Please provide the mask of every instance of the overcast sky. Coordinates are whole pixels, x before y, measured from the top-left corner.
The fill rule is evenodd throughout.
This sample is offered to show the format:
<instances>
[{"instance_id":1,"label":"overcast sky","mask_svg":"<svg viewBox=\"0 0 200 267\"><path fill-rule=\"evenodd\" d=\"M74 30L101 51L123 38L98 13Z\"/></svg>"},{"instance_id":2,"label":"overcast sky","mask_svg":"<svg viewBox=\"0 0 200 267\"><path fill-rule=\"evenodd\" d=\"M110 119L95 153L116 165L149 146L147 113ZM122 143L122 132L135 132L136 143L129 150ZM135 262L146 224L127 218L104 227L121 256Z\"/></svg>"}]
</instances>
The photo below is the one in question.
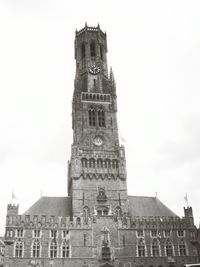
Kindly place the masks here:
<instances>
[{"instance_id":1,"label":"overcast sky","mask_svg":"<svg viewBox=\"0 0 200 267\"><path fill-rule=\"evenodd\" d=\"M102 30L107 32L108 50L108 63L113 69L117 85L119 130L125 141L128 178L128 189L129 195L155 196L157 191L158 198L177 214L183 217L184 196L187 191L189 203L193 208L196 224L198 224L200 213L200 75L200 1L152 0L129 1L99 0L72 1L62 0L0 0L0 7L0 182L0 235L4 234L5 221L7 204L11 202L12 190L17 198L15 202L19 203L21 214L42 195L47 196L65 196L67 192L67 161L70 157L72 139L71 118L71 104L75 72L74 49L75 30L83 28L86 21L91 26L96 26L99 21Z\"/></svg>"}]
</instances>

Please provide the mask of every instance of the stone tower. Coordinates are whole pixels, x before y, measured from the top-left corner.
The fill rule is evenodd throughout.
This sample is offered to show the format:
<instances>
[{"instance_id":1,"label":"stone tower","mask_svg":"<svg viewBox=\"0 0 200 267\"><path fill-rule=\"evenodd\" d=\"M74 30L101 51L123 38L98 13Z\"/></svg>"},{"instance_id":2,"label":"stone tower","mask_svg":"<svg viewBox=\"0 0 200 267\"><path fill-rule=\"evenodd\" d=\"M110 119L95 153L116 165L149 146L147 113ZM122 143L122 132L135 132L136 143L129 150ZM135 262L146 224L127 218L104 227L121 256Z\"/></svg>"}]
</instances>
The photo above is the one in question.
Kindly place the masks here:
<instances>
[{"instance_id":1,"label":"stone tower","mask_svg":"<svg viewBox=\"0 0 200 267\"><path fill-rule=\"evenodd\" d=\"M22 214L18 213L18 205L8 204L5 231L5 250L4 263L5 267L25 267L29 266L46 267L52 266L57 267L144 267L182 267L187 263L199 263L199 237L197 229L194 224L192 208L188 207L184 209L184 217L180 218L156 197L142 196L128 196L125 154L124 149L119 143L117 120L117 101L115 81L111 70L108 75L107 58L107 45L106 34L98 27L90 27L86 25L81 31L76 31L75 46L76 73L72 107L72 117L73 139L71 155L68 171L68 196L58 197L51 197L43 196L39 199L27 210Z\"/></svg>"},{"instance_id":2,"label":"stone tower","mask_svg":"<svg viewBox=\"0 0 200 267\"><path fill-rule=\"evenodd\" d=\"M72 200L72 210L73 216L78 216L86 212L101 215L107 215L122 212L127 212L127 198L126 171L126 166L124 149L119 143L117 120L117 101L115 81L111 69L108 75L107 58L107 41L106 34L100 29L99 25L96 27L89 27L86 25L82 30L76 31L75 44L76 75L72 106L72 117L73 139L71 158L69 165L68 189L68 193Z\"/></svg>"}]
</instances>

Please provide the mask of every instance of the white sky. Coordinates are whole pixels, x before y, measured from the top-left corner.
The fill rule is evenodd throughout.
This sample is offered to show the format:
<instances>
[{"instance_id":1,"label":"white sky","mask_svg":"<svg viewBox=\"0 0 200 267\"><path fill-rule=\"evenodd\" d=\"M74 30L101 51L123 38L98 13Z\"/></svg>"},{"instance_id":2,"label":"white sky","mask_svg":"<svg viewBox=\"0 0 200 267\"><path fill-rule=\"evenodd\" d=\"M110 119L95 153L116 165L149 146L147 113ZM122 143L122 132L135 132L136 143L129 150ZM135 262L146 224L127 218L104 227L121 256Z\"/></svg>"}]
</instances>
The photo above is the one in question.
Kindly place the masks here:
<instances>
[{"instance_id":1,"label":"white sky","mask_svg":"<svg viewBox=\"0 0 200 267\"><path fill-rule=\"evenodd\" d=\"M154 196L157 191L159 199L180 216L183 216L184 196L188 192L189 203L193 208L197 225L200 214L200 179L200 34L200 1L152 0L129 1L99 0L72 1L62 0L0 0L0 179L0 235L4 234L6 207L11 201L12 190L14 191L22 213L39 198L42 190L44 196L65 196L67 191L67 161L70 157L70 149L72 141L71 116L71 104L75 72L74 49L75 28L81 29L87 20L89 26L96 26L99 21L102 30L106 30L108 40L108 62L113 68L117 85L119 130L126 142L126 149L129 195L141 195Z\"/></svg>"}]
</instances>

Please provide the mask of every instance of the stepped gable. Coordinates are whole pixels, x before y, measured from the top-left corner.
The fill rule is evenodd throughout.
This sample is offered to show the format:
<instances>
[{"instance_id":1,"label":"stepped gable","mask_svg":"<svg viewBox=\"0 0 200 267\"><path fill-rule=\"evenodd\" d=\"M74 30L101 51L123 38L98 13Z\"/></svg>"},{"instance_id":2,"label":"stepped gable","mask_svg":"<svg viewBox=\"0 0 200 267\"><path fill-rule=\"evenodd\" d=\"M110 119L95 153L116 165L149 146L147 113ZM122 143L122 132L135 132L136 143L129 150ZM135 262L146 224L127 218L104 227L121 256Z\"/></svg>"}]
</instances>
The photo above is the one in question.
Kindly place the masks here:
<instances>
[{"instance_id":1,"label":"stepped gable","mask_svg":"<svg viewBox=\"0 0 200 267\"><path fill-rule=\"evenodd\" d=\"M45 197L43 196L37 201L26 211L25 211L23 215L42 215L57 216L61 216L66 217L70 216L71 212L71 198L69 197Z\"/></svg>"},{"instance_id":2,"label":"stepped gable","mask_svg":"<svg viewBox=\"0 0 200 267\"><path fill-rule=\"evenodd\" d=\"M131 216L158 216L160 217L164 216L168 217L170 216L177 217L177 215L173 212L166 206L156 197L136 196L130 196L128 197L129 201L129 207Z\"/></svg>"}]
</instances>

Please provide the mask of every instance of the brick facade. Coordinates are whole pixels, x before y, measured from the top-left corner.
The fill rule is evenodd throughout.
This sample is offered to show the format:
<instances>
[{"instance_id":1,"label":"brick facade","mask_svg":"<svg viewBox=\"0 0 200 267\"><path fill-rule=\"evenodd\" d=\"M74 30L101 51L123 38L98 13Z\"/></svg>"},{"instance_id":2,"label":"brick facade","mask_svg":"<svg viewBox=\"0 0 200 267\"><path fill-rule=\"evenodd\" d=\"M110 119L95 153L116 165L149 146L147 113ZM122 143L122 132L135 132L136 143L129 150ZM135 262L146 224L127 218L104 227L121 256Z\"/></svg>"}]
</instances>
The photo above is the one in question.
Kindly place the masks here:
<instances>
[{"instance_id":1,"label":"brick facade","mask_svg":"<svg viewBox=\"0 0 200 267\"><path fill-rule=\"evenodd\" d=\"M72 116L73 142L68 171L68 197L58 198L43 197L22 215L18 215L18 206L8 205L5 237L6 241L6 247L5 266L14 266L18 267L31 266L39 266L43 267L52 266L60 267L67 266L88 266L151 267L159 267L172 266L181 267L186 263L198 262L198 249L194 244L197 239L197 230L193 221L192 207L184 208L184 218L178 217L156 198L146 197L132 197L127 195L127 183L125 149L119 143L117 120L117 105L116 86L112 70L108 71L107 66L107 35L98 27L90 27L86 26L81 30L76 32L75 45L76 72L74 93L72 104Z\"/></svg>"}]
</instances>

